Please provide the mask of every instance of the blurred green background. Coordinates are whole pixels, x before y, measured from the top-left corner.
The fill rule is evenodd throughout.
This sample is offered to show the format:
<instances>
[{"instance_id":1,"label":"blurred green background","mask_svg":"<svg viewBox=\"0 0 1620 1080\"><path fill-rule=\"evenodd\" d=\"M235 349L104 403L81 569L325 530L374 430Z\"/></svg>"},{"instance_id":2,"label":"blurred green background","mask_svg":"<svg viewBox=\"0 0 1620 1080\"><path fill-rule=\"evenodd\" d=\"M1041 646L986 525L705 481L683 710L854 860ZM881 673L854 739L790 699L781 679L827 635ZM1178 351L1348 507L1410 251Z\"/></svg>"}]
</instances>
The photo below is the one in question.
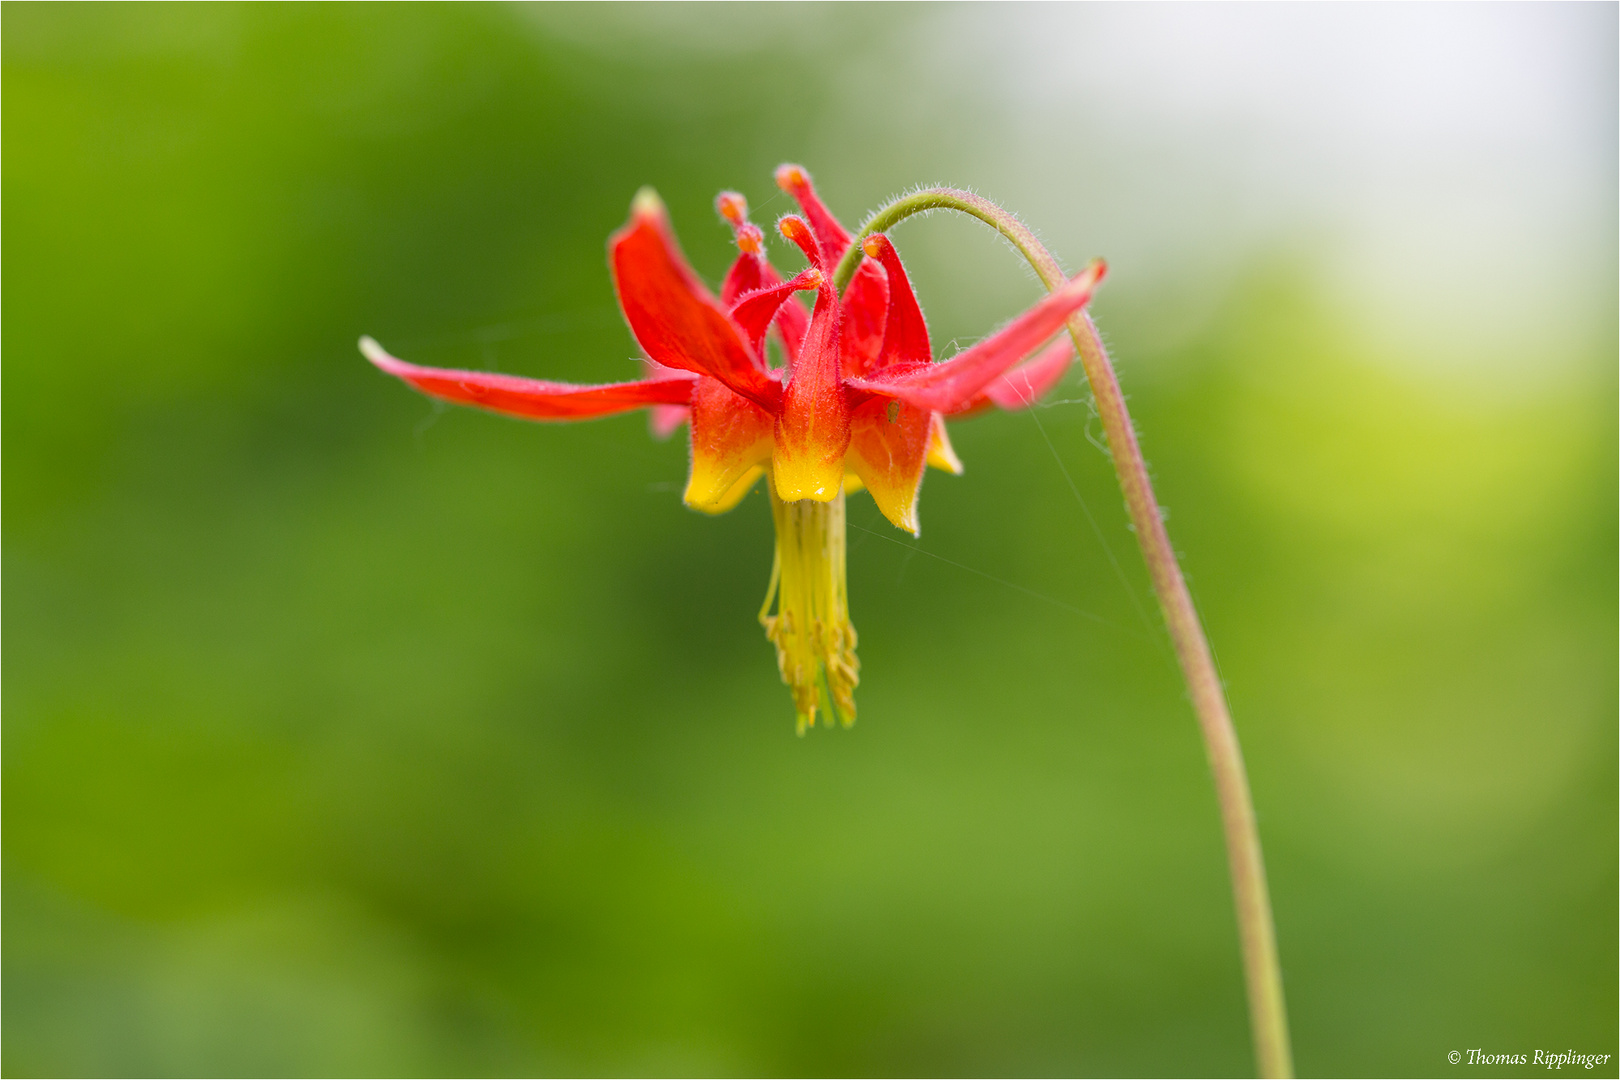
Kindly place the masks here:
<instances>
[{"instance_id":1,"label":"blurred green background","mask_svg":"<svg viewBox=\"0 0 1620 1080\"><path fill-rule=\"evenodd\" d=\"M771 521L759 494L718 520L683 509L684 446L651 441L639 416L550 428L437 407L364 364L353 343L367 332L410 361L595 381L633 376L635 347L616 312L602 248L639 184L660 189L695 266L715 281L732 250L709 200L735 186L765 222L787 209L770 169L802 160L848 222L916 183L969 185L1021 212L1071 267L1105 254L1114 271L1097 305L1231 694L1265 841L1301 1072L1442 1075L1448 1050L1617 1052L1615 7L976 7L4 6L4 1070L9 1074L1240 1074L1251 1068L1235 930L1211 782L1078 371L1041 410L957 425L964 477L929 476L916 543L853 498L849 586L864 666L857 726L794 738L792 706L754 616L771 566ZM896 232L939 344L971 342L1039 294L1018 261L976 223L933 216Z\"/></svg>"}]
</instances>

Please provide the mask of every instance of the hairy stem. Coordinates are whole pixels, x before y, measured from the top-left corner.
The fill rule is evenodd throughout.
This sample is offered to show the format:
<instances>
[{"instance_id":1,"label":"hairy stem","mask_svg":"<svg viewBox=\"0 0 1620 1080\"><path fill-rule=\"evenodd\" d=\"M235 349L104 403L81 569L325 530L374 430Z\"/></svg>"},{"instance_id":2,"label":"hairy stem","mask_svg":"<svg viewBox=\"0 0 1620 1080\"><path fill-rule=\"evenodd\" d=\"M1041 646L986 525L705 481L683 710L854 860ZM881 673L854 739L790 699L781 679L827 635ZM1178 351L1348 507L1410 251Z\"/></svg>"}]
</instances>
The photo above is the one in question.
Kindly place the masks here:
<instances>
[{"instance_id":1,"label":"hairy stem","mask_svg":"<svg viewBox=\"0 0 1620 1080\"><path fill-rule=\"evenodd\" d=\"M1112 364L1090 316L1082 310L1067 323L1091 386L1129 513L1186 682L1211 765L1227 847L1246 978L1257 1064L1262 1077L1286 1077L1292 1074L1292 1061L1276 939L1252 798L1241 751L1212 654L1159 511L1141 450ZM935 187L903 196L879 210L866 222L834 272L834 288L843 291L862 257L860 241L866 236L887 230L910 216L939 208L969 214L994 228L1024 255L1047 288L1055 291L1066 279L1058 262L1019 219L992 202L965 191Z\"/></svg>"}]
</instances>

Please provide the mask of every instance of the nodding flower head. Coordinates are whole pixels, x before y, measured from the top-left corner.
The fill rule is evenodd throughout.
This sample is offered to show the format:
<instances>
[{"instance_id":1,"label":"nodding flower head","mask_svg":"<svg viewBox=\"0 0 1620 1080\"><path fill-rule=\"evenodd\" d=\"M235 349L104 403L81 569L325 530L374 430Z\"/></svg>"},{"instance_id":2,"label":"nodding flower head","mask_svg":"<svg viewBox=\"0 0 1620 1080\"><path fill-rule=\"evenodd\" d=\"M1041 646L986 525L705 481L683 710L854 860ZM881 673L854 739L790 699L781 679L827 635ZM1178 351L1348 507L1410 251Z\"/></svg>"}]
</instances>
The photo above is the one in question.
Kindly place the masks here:
<instances>
[{"instance_id":1,"label":"nodding flower head","mask_svg":"<svg viewBox=\"0 0 1620 1080\"><path fill-rule=\"evenodd\" d=\"M855 719L856 635L849 618L845 568L845 498L864 489L894 526L918 533L917 499L926 466L962 472L947 435L946 420L987 410L1026 408L1057 384L1074 357L1067 335L1051 340L1088 301L1104 270L1096 262L990 336L947 360L935 361L923 315L894 245L883 233L861 237L861 261L842 293L834 289L832 271L852 244L852 236L826 208L802 166L782 165L775 181L801 208L777 221L778 232L806 258L808 268L786 277L768 260L763 230L749 221L747 200L735 192L721 192L714 205L732 230L739 253L714 295L691 267L678 246L663 203L649 187L635 194L629 221L609 238L609 264L622 313L645 358L642 379L585 386L488 373L422 367L393 358L368 336L360 349L376 367L439 399L541 421L585 420L642 408L650 410L654 433L666 436L684 424L690 433L690 470L684 501L695 510L717 515L733 508L764 477L776 527L776 555L766 603L760 615L795 703L801 734L825 708L847 725ZM797 294L813 294L809 311Z\"/></svg>"}]
</instances>

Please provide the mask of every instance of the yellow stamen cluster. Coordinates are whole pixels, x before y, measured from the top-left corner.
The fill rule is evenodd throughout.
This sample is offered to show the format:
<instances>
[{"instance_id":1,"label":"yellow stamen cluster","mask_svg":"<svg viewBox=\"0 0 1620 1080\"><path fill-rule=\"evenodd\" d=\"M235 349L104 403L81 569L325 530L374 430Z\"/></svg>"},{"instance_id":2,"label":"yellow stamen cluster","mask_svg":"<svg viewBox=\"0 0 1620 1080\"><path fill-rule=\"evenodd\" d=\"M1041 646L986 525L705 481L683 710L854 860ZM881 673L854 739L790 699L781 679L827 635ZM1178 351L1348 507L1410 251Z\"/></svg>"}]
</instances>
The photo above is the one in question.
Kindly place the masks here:
<instances>
[{"instance_id":1,"label":"yellow stamen cluster","mask_svg":"<svg viewBox=\"0 0 1620 1080\"><path fill-rule=\"evenodd\" d=\"M771 583L760 617L768 638L776 645L781 676L794 696L800 734L813 725L826 690L830 710L847 728L855 719L854 689L858 682L857 635L849 619L846 574L845 498L842 492L829 501L803 500L785 503L778 497L773 479L770 492L776 531L776 554ZM776 615L768 614L775 599Z\"/></svg>"}]
</instances>

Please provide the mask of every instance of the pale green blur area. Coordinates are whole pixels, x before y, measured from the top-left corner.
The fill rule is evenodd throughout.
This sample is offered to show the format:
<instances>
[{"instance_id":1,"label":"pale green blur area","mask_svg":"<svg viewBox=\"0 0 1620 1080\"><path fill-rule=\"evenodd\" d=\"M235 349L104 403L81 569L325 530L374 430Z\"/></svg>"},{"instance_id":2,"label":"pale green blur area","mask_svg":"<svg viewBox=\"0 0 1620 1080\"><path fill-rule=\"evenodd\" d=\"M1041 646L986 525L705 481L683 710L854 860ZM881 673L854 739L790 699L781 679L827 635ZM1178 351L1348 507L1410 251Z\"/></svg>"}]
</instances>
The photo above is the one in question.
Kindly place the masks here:
<instances>
[{"instance_id":1,"label":"pale green blur area","mask_svg":"<svg viewBox=\"0 0 1620 1080\"><path fill-rule=\"evenodd\" d=\"M392 1074L1233 1075L1253 1068L1222 838L1202 749L1077 370L1042 408L953 426L966 474L925 479L918 542L887 525L864 494L850 499L850 594L863 665L857 725L795 738L793 707L755 617L771 567L770 513L760 493L713 520L683 508L684 442L655 443L640 416L547 427L435 406L361 360L362 332L409 361L587 381L634 378L636 347L616 312L603 246L641 184L659 189L698 272L717 282L733 251L710 203L722 187L744 191L764 224L791 207L769 179L778 162L803 161L847 223L917 183L968 185L1022 213L1072 269L1101 254L1113 269L1096 305L1227 685L1256 795L1301 1073L1438 1076L1450 1050L1617 1052L1615 8L1362 8L31 6L4 7L4 1071L10 1075ZM934 215L895 230L942 355L981 336L1040 295L1013 255L976 223ZM1179 56L1270 56L1204 78ZM1468 97L1504 79L1519 112Z\"/></svg>"}]
</instances>

